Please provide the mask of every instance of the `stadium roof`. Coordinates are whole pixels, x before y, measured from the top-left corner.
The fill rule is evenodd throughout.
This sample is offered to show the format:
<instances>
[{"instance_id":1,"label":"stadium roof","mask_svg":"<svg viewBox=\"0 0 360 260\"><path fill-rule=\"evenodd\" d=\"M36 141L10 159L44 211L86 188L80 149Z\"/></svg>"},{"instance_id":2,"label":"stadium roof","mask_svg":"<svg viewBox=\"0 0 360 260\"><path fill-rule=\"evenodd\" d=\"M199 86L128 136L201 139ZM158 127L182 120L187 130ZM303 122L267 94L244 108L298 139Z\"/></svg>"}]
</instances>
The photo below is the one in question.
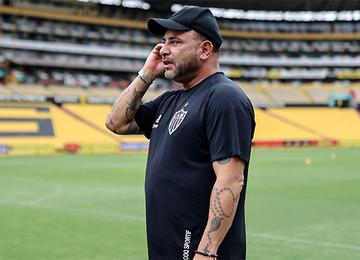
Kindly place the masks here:
<instances>
[{"instance_id":1,"label":"stadium roof","mask_svg":"<svg viewBox=\"0 0 360 260\"><path fill-rule=\"evenodd\" d=\"M172 4L193 5L195 4L200 6L224 8L232 8L246 10L290 11L331 11L354 10L360 10L360 0L199 0L194 2L193 0L170 0L166 1L160 0L144 0L151 5L151 8L158 10L170 10Z\"/></svg>"}]
</instances>

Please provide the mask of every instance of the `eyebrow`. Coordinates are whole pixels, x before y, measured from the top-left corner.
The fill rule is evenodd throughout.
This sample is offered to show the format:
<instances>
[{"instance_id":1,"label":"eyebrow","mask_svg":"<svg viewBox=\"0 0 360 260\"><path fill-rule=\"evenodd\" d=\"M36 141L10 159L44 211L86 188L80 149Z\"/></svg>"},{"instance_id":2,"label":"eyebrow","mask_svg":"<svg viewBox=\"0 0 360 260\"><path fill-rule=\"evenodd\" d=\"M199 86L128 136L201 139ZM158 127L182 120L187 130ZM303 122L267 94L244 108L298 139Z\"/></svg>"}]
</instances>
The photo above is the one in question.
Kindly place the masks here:
<instances>
[{"instance_id":1,"label":"eyebrow","mask_svg":"<svg viewBox=\"0 0 360 260\"><path fill-rule=\"evenodd\" d=\"M180 37L176 36L171 36L167 39L164 37L163 38L164 43L166 40L173 40L175 39L182 40Z\"/></svg>"}]
</instances>

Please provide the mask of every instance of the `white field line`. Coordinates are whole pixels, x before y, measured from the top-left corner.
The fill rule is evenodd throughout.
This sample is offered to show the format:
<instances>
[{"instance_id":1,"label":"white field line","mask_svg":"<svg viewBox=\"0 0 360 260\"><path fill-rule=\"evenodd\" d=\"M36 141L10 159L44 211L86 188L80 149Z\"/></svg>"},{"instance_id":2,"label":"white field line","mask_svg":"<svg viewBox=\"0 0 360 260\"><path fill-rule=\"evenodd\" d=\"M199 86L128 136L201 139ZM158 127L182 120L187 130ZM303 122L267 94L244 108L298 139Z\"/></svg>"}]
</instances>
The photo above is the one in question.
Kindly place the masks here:
<instances>
[{"instance_id":1,"label":"white field line","mask_svg":"<svg viewBox=\"0 0 360 260\"><path fill-rule=\"evenodd\" d=\"M140 222L144 223L146 219L142 216L136 216L127 214L123 214L104 212L95 211L86 209L73 208L67 207L58 207L47 205L40 205L39 203L61 194L62 189L55 189L53 192L43 197L36 200L30 201L23 201L7 199L0 199L0 204L7 205L15 207L28 208L26 207L45 209L57 211L64 213L95 217L108 219L123 220L133 221L138 223ZM250 233L249 236L257 238L268 239L268 240L279 241L294 244L298 244L315 246L322 247L345 249L349 250L360 251L360 245L350 244L338 243L327 241L314 240L280 235L275 235L267 233Z\"/></svg>"},{"instance_id":2,"label":"white field line","mask_svg":"<svg viewBox=\"0 0 360 260\"><path fill-rule=\"evenodd\" d=\"M104 212L92 210L77 208L79 207L66 207L58 206L53 204L49 205L51 200L63 193L63 189L61 185L56 185L50 192L39 197L31 200L27 200L15 199L0 197L0 205L3 205L20 208L36 208L40 209L51 210L69 214L74 214L78 215L95 217L100 218L107 219L122 220L126 220L134 222L145 222L145 218L142 216L137 216L130 214L121 214L109 212ZM17 181L34 182L30 180L23 180L21 179Z\"/></svg>"},{"instance_id":3,"label":"white field line","mask_svg":"<svg viewBox=\"0 0 360 260\"><path fill-rule=\"evenodd\" d=\"M58 196L62 193L63 193L63 188L61 186L57 185L56 185L54 189L49 193L44 195L45 196L40 196L40 197L27 202L30 205L35 205L40 204L45 201L50 200Z\"/></svg>"},{"instance_id":4,"label":"white field line","mask_svg":"<svg viewBox=\"0 0 360 260\"><path fill-rule=\"evenodd\" d=\"M124 220L130 221L138 223L145 223L145 218L142 216L137 216L129 214L122 214L96 211L92 210L78 208L66 207L61 207L52 205L48 205L36 203L32 203L28 201L23 201L11 199L0 199L0 205L2 205L19 208L35 208L48 210L52 211L56 211L67 214L72 214L79 215L87 217L93 217L105 219L110 219L123 221Z\"/></svg>"},{"instance_id":5,"label":"white field line","mask_svg":"<svg viewBox=\"0 0 360 260\"><path fill-rule=\"evenodd\" d=\"M274 235L266 233L254 233L249 235L256 238L260 238L272 240L285 242L295 244L309 245L314 246L323 247L336 248L352 250L356 251L360 251L360 245L351 244L345 243L347 244L333 242L316 240L308 239L293 237L278 235Z\"/></svg>"}]
</instances>

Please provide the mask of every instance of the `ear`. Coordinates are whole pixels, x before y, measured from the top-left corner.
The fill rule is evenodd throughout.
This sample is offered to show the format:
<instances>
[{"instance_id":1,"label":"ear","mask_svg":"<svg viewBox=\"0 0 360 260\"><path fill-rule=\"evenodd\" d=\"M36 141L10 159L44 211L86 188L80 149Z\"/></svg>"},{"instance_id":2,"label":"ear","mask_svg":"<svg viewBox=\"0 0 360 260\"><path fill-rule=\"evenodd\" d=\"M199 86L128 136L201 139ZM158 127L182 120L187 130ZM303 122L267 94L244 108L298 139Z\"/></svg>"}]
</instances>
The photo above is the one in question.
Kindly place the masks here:
<instances>
[{"instance_id":1,"label":"ear","mask_svg":"<svg viewBox=\"0 0 360 260\"><path fill-rule=\"evenodd\" d=\"M206 40L202 42L201 46L201 50L200 59L205 60L209 58L213 50L213 44L208 40Z\"/></svg>"}]
</instances>

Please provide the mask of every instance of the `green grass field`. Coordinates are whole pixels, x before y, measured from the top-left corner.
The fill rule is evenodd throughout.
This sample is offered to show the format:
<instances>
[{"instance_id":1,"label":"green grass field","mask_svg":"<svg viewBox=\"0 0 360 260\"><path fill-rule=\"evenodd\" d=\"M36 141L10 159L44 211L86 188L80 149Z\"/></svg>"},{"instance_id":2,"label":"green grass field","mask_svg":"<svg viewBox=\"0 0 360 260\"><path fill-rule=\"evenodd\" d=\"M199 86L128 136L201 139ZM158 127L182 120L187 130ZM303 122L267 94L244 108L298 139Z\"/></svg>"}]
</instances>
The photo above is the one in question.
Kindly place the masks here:
<instances>
[{"instance_id":1,"label":"green grass field","mask_svg":"<svg viewBox=\"0 0 360 260\"><path fill-rule=\"evenodd\" d=\"M73 155L50 157L20 157L0 158L0 259L121 259L146 259L146 250L143 183L146 155L105 155L93 156ZM317 149L254 150L248 183L247 204L248 259L253 260L309 259L314 260L343 260L360 259L360 149Z\"/></svg>"}]
</instances>

